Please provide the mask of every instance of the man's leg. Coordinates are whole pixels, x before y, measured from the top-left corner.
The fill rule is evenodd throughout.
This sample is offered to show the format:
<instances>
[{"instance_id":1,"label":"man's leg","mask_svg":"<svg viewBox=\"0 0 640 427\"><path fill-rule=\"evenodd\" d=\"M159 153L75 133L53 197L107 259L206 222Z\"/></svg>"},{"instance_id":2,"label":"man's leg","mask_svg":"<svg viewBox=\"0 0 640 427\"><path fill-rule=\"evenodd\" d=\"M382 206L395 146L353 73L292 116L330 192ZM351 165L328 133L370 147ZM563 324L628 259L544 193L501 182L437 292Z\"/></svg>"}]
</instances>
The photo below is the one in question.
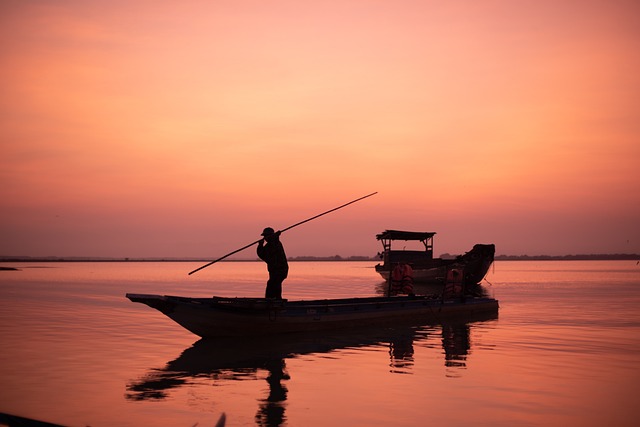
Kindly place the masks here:
<instances>
[{"instance_id":1,"label":"man's leg","mask_svg":"<svg viewBox=\"0 0 640 427\"><path fill-rule=\"evenodd\" d=\"M283 275L273 274L275 275L270 275L267 285L265 296L267 298L271 298L282 299L282 283L285 278Z\"/></svg>"}]
</instances>

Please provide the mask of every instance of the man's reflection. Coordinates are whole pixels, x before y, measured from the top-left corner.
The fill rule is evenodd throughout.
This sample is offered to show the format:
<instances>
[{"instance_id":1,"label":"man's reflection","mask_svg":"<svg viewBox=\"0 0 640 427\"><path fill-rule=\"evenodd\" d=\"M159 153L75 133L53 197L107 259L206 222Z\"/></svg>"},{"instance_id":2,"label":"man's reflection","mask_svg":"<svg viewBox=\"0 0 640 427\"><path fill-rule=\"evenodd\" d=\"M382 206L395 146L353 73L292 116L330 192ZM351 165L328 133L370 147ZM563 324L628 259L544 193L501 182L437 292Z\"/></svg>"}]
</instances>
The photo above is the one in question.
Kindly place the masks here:
<instances>
[{"instance_id":1,"label":"man's reflection","mask_svg":"<svg viewBox=\"0 0 640 427\"><path fill-rule=\"evenodd\" d=\"M262 400L255 418L256 424L260 426L271 427L280 426L286 421L285 412L285 402L287 398L288 389L281 381L291 379L286 370L285 359L270 359L264 364L269 373L266 380L269 385L269 393L266 399Z\"/></svg>"}]
</instances>

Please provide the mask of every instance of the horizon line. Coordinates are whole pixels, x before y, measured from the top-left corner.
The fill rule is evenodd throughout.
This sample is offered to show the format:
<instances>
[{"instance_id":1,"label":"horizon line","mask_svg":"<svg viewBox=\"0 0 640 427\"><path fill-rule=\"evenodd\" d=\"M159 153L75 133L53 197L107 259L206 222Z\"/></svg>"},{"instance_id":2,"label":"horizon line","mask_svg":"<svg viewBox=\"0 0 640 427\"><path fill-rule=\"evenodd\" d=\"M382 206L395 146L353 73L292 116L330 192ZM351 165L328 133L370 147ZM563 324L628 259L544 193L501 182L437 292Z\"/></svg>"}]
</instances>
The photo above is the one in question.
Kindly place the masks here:
<instances>
[{"instance_id":1,"label":"horizon line","mask_svg":"<svg viewBox=\"0 0 640 427\"><path fill-rule=\"evenodd\" d=\"M82 261L87 262L151 262L155 261L174 262L208 262L212 259L205 257L114 257L74 256L55 256L0 256L0 262L78 262ZM509 255L505 254L495 255L494 260L601 260L640 260L640 254L630 253L602 253L596 254L534 255ZM380 256L375 256L354 255L348 256L335 255L329 256L305 256L289 256L287 261L381 261ZM246 262L261 261L257 258L249 258L227 259L220 262ZM442 253L439 258L452 259L462 254L456 254Z\"/></svg>"}]
</instances>

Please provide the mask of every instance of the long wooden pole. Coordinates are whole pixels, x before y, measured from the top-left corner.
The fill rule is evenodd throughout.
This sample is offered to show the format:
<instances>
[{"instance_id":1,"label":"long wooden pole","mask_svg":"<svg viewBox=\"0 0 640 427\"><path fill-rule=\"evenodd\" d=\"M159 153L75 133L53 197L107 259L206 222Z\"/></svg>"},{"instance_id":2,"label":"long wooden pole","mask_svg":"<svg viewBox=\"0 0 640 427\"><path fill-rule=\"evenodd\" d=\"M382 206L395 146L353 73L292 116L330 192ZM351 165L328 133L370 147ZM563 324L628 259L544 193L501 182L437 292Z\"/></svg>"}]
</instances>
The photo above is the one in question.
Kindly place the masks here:
<instances>
[{"instance_id":1,"label":"long wooden pole","mask_svg":"<svg viewBox=\"0 0 640 427\"><path fill-rule=\"evenodd\" d=\"M332 209L299 222L279 231L279 233L282 233L293 228L318 218L329 213L330 213L354 203L377 194L377 192L375 192L359 198ZM190 275L209 266L222 260L230 256L246 249L254 245L259 243L262 239L258 240L231 252L194 270L188 273Z\"/></svg>"}]
</instances>

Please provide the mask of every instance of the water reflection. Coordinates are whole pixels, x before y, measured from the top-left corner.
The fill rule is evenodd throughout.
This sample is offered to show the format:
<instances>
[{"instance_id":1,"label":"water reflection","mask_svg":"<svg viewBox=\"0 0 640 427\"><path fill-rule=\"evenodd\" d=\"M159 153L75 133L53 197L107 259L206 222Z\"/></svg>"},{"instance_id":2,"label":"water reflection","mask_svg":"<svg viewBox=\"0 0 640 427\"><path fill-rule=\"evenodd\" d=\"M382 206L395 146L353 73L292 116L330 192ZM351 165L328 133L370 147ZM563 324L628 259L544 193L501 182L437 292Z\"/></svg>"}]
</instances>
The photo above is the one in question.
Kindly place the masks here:
<instances>
[{"instance_id":1,"label":"water reflection","mask_svg":"<svg viewBox=\"0 0 640 427\"><path fill-rule=\"evenodd\" d=\"M460 369L466 369L466 361L471 347L470 334L470 329L468 325L460 324L444 324L442 327L442 347L444 351L445 361L445 366L447 367L446 376L451 377L457 377L461 376Z\"/></svg>"},{"instance_id":2,"label":"water reflection","mask_svg":"<svg viewBox=\"0 0 640 427\"><path fill-rule=\"evenodd\" d=\"M414 363L414 340L412 336L400 336L389 342L389 351L391 372L396 373L410 373L412 367Z\"/></svg>"},{"instance_id":3,"label":"water reflection","mask_svg":"<svg viewBox=\"0 0 640 427\"><path fill-rule=\"evenodd\" d=\"M267 397L261 401L256 418L256 424L260 426L280 426L285 420L285 409L284 402L286 401L288 388L281 382L290 378L285 368L285 359L274 359L268 361L265 367L268 370L269 374L266 380L269 385L269 393Z\"/></svg>"},{"instance_id":4,"label":"water reflection","mask_svg":"<svg viewBox=\"0 0 640 427\"><path fill-rule=\"evenodd\" d=\"M445 365L449 368L464 368L470 348L470 322L462 323L447 323L437 327L396 326L382 330L361 329L344 332L304 334L293 334L277 337L263 337L248 339L227 338L223 339L201 339L175 359L167 363L165 367L151 370L141 378L131 381L127 386L126 398L132 400L156 400L168 398L170 390L207 378L214 381L255 380L260 378L259 373L267 372L268 393L258 399L258 407L255 419L258 426L280 426L286 422L286 403L289 391L287 383L290 377L285 360L298 356L312 354L321 354L343 349L365 349L372 346L384 346L389 348L389 368L392 373L411 374L414 364L414 345L427 344L427 340L441 340ZM473 319L474 322L495 319L496 313Z\"/></svg>"},{"instance_id":5,"label":"water reflection","mask_svg":"<svg viewBox=\"0 0 640 427\"><path fill-rule=\"evenodd\" d=\"M468 325L445 324L446 325L442 325L442 344L445 354L445 366L450 367L466 367L466 360L470 347L470 333Z\"/></svg>"}]
</instances>

